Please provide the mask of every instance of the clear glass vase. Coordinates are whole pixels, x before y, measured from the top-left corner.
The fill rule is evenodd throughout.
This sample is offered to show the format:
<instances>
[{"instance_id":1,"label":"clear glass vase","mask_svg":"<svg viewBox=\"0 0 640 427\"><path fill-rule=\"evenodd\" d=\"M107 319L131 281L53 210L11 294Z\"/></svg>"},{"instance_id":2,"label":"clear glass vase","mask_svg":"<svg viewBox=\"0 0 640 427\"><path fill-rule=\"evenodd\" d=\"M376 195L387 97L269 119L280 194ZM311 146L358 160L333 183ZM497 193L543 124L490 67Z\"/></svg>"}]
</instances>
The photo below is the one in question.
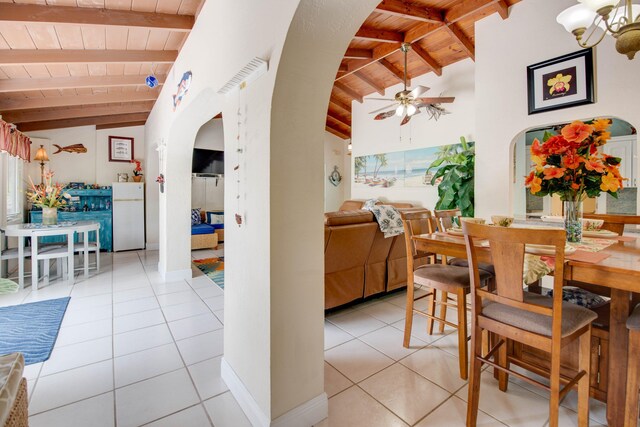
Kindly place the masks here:
<instances>
[{"instance_id":1,"label":"clear glass vase","mask_svg":"<svg viewBox=\"0 0 640 427\"><path fill-rule=\"evenodd\" d=\"M56 225L58 221L57 220L57 208L43 207L42 210L42 224L45 225Z\"/></svg>"},{"instance_id":2,"label":"clear glass vase","mask_svg":"<svg viewBox=\"0 0 640 427\"><path fill-rule=\"evenodd\" d=\"M576 197L568 200L564 200L564 222L567 242L580 242L582 239L582 227L583 207L583 203L580 197Z\"/></svg>"}]
</instances>

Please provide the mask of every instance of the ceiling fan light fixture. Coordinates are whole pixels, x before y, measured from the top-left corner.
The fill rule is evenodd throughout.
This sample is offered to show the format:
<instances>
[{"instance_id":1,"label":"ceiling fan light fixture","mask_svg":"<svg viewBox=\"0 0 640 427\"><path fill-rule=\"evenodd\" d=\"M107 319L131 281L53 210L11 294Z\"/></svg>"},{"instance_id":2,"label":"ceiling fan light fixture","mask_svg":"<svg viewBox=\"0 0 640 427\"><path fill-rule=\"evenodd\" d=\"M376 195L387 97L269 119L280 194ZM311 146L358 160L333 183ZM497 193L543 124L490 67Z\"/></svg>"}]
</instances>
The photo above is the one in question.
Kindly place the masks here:
<instances>
[{"instance_id":1,"label":"ceiling fan light fixture","mask_svg":"<svg viewBox=\"0 0 640 427\"><path fill-rule=\"evenodd\" d=\"M404 115L405 113L405 108L406 108L404 104L402 104L398 106L396 110L396 116L400 117Z\"/></svg>"},{"instance_id":2,"label":"ceiling fan light fixture","mask_svg":"<svg viewBox=\"0 0 640 427\"><path fill-rule=\"evenodd\" d=\"M409 104L407 107L407 114L408 116L412 116L417 112L417 108L412 104Z\"/></svg>"}]
</instances>

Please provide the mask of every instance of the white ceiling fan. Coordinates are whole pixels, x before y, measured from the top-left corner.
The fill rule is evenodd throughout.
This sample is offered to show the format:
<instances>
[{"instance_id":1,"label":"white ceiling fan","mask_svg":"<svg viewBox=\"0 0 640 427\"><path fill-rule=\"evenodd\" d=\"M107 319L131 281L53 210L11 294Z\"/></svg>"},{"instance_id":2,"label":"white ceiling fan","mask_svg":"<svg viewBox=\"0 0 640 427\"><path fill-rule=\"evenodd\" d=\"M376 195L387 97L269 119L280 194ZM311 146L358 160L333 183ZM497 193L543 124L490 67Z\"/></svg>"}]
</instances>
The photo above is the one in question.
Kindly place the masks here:
<instances>
[{"instance_id":1,"label":"white ceiling fan","mask_svg":"<svg viewBox=\"0 0 640 427\"><path fill-rule=\"evenodd\" d=\"M421 113L421 108L423 108L430 118L437 120L442 114L450 114L440 104L454 102L455 97L420 97L431 88L423 86L418 86L412 90L407 90L407 54L410 48L410 43L403 43L400 48L404 54L404 89L396 94L394 99L386 98L367 98L373 100L396 101L392 104L371 112L370 114L380 113L374 117L374 120L383 120L395 115L400 117L404 116L401 126L409 122L414 115ZM387 110L392 107L393 109Z\"/></svg>"}]
</instances>

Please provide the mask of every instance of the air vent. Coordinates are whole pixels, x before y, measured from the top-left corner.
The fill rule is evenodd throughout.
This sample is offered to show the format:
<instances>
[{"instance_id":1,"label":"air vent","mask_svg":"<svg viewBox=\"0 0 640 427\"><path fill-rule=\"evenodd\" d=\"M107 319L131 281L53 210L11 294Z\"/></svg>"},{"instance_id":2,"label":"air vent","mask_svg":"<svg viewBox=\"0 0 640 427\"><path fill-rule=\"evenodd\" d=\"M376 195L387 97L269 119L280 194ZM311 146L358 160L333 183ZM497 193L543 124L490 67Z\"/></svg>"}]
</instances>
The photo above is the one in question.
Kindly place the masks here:
<instances>
[{"instance_id":1,"label":"air vent","mask_svg":"<svg viewBox=\"0 0 640 427\"><path fill-rule=\"evenodd\" d=\"M235 92L240 89L244 89L249 84L268 71L268 62L260 58L257 57L253 59L244 67L231 79L218 91L218 94L224 95Z\"/></svg>"}]
</instances>

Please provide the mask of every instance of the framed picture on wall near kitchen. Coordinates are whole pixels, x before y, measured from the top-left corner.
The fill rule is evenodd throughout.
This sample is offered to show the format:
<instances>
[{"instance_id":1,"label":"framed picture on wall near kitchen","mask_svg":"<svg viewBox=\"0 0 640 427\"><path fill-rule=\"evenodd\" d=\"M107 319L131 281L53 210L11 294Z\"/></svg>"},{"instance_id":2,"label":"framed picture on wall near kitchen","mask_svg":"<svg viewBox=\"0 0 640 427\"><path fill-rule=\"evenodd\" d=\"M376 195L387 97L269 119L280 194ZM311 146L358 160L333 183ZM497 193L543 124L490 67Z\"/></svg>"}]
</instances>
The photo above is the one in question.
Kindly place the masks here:
<instances>
[{"instance_id":1,"label":"framed picture on wall near kitchen","mask_svg":"<svg viewBox=\"0 0 640 427\"><path fill-rule=\"evenodd\" d=\"M134 158L134 138L127 137L113 136L109 136L109 162L125 162L130 163Z\"/></svg>"},{"instance_id":2,"label":"framed picture on wall near kitchen","mask_svg":"<svg viewBox=\"0 0 640 427\"><path fill-rule=\"evenodd\" d=\"M591 103L595 103L594 70L594 61L593 49L586 49L528 66L527 70L528 92L528 113L533 114Z\"/></svg>"}]
</instances>

